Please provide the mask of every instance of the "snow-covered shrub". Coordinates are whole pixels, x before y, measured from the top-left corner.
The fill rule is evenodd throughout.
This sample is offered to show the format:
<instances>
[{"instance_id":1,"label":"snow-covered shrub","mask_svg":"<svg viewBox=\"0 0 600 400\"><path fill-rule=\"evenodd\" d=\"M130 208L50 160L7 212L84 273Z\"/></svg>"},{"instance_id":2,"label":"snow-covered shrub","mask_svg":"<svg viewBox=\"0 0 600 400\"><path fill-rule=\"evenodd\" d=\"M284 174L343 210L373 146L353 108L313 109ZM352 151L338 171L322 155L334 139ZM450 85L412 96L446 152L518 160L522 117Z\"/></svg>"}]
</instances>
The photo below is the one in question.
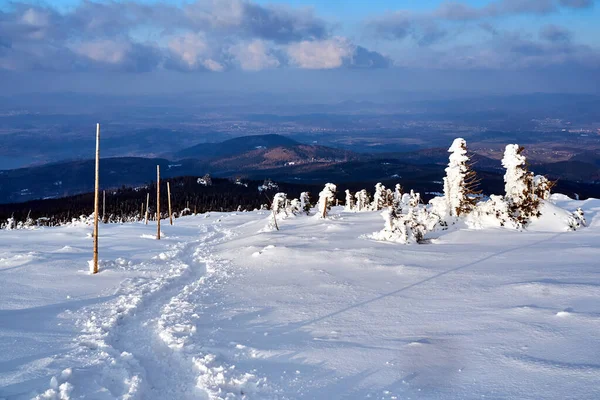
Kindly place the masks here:
<instances>
[{"instance_id":1,"label":"snow-covered shrub","mask_svg":"<svg viewBox=\"0 0 600 400\"><path fill-rule=\"evenodd\" d=\"M551 190L556 182L549 181L544 175L536 175L533 179L534 194L538 199L543 200L549 200L551 194Z\"/></svg>"},{"instance_id":2,"label":"snow-covered shrub","mask_svg":"<svg viewBox=\"0 0 600 400\"><path fill-rule=\"evenodd\" d=\"M292 215L296 216L304 211L302 205L301 201L297 199L293 199L293 200L287 202L286 210L288 215Z\"/></svg>"},{"instance_id":3,"label":"snow-covered shrub","mask_svg":"<svg viewBox=\"0 0 600 400\"><path fill-rule=\"evenodd\" d=\"M447 204L449 216L458 216L471 212L476 203L474 188L477 182L474 171L470 167L467 152L466 141L460 137L454 140L448 151L450 153L448 167L445 169L446 175L443 180L444 184L444 196Z\"/></svg>"},{"instance_id":4,"label":"snow-covered shrub","mask_svg":"<svg viewBox=\"0 0 600 400\"><path fill-rule=\"evenodd\" d=\"M300 196L300 205L302 210L308 215L310 215L310 211L312 207L310 197L310 193L308 192L302 192Z\"/></svg>"},{"instance_id":5,"label":"snow-covered shrub","mask_svg":"<svg viewBox=\"0 0 600 400\"><path fill-rule=\"evenodd\" d=\"M478 203L474 210L466 218L467 227L468 226L473 229L480 229L492 227L505 227L514 229L519 228L519 225L512 217L507 203L502 196L495 195L491 195L488 200Z\"/></svg>"},{"instance_id":6,"label":"snow-covered shrub","mask_svg":"<svg viewBox=\"0 0 600 400\"><path fill-rule=\"evenodd\" d=\"M12 230L17 228L17 225L15 219L12 217L11 217L7 219L5 224L4 224L0 227L6 230Z\"/></svg>"},{"instance_id":7,"label":"snow-covered shrub","mask_svg":"<svg viewBox=\"0 0 600 400\"><path fill-rule=\"evenodd\" d=\"M575 219L577 223L577 228L581 227L581 226L585 227L587 225L586 222L584 211L579 206L575 212L573 212L573 216Z\"/></svg>"},{"instance_id":8,"label":"snow-covered shrub","mask_svg":"<svg viewBox=\"0 0 600 400\"><path fill-rule=\"evenodd\" d=\"M400 206L402 202L403 190L401 185L396 183L395 188L393 195L393 202L394 206L397 210Z\"/></svg>"},{"instance_id":9,"label":"snow-covered shrub","mask_svg":"<svg viewBox=\"0 0 600 400\"><path fill-rule=\"evenodd\" d=\"M368 211L370 208L370 197L368 192L364 189L355 194L356 201L355 206L355 210L359 212L364 211Z\"/></svg>"},{"instance_id":10,"label":"snow-covered shrub","mask_svg":"<svg viewBox=\"0 0 600 400\"><path fill-rule=\"evenodd\" d=\"M328 213L333 205L335 201L335 197L337 189L336 185L331 183L327 183L322 191L320 192L319 197L318 209L320 218L326 218Z\"/></svg>"},{"instance_id":11,"label":"snow-covered shrub","mask_svg":"<svg viewBox=\"0 0 600 400\"><path fill-rule=\"evenodd\" d=\"M424 213L426 213L424 209L418 210L411 210L406 214L398 214L393 207L388 207L381 214L384 220L384 228L380 231L372 234L370 238L381 241L386 241L404 244L418 243L422 242L428 229L423 222Z\"/></svg>"},{"instance_id":12,"label":"snow-covered shrub","mask_svg":"<svg viewBox=\"0 0 600 400\"><path fill-rule=\"evenodd\" d=\"M524 148L516 144L508 144L506 148L502 161L502 165L507 169L504 177L505 185L505 195L504 199L508 207L510 217L520 226L526 226L530 221L532 217L536 217L540 215L539 210L540 202L534 192L533 178L533 173L529 172L527 168L526 159L522 154Z\"/></svg>"},{"instance_id":13,"label":"snow-covered shrub","mask_svg":"<svg viewBox=\"0 0 600 400\"><path fill-rule=\"evenodd\" d=\"M352 211L356 211L355 208L355 198L353 194L348 190L345 191L346 194L345 205L345 211L352 212Z\"/></svg>"}]
</instances>

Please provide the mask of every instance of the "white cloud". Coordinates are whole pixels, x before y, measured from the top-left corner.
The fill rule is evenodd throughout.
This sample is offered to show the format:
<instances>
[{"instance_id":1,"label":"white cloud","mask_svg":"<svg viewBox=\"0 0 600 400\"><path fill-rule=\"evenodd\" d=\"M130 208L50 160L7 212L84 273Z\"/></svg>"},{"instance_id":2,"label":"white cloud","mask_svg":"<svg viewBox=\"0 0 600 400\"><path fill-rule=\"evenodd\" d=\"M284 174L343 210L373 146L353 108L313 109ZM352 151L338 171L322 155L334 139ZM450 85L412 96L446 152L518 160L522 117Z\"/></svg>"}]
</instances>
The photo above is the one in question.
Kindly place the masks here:
<instances>
[{"instance_id":1,"label":"white cloud","mask_svg":"<svg viewBox=\"0 0 600 400\"><path fill-rule=\"evenodd\" d=\"M103 40L89 41L77 43L76 45L71 46L73 51L76 53L94 61L109 64L119 64L124 62L132 47L130 43L125 41L117 41L105 39Z\"/></svg>"},{"instance_id":2,"label":"white cloud","mask_svg":"<svg viewBox=\"0 0 600 400\"><path fill-rule=\"evenodd\" d=\"M272 53L265 42L257 39L247 43L240 43L233 46L229 49L229 53L234 56L234 57L242 69L246 70L255 71L266 69L279 67L281 63Z\"/></svg>"},{"instance_id":3,"label":"white cloud","mask_svg":"<svg viewBox=\"0 0 600 400\"><path fill-rule=\"evenodd\" d=\"M331 39L314 41L303 41L291 44L287 48L287 53L293 64L301 68L308 69L331 69L341 67L346 59L352 56L356 48L346 38L336 37Z\"/></svg>"}]
</instances>

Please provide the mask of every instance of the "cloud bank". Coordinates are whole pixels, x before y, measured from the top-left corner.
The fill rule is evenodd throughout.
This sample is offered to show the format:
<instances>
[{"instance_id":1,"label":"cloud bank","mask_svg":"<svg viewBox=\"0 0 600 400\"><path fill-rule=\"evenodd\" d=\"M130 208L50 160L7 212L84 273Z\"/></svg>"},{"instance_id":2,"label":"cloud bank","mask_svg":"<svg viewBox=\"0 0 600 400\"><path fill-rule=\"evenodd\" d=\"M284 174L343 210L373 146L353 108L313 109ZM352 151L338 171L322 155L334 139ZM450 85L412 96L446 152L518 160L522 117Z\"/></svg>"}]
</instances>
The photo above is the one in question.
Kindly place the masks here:
<instances>
[{"instance_id":1,"label":"cloud bank","mask_svg":"<svg viewBox=\"0 0 600 400\"><path fill-rule=\"evenodd\" d=\"M366 17L354 33L365 42L361 43L340 34L339 26L318 16L313 9L278 5L263 5L251 0L196 0L177 6L165 3L142 3L135 0L83 1L65 12L49 5L17 1L0 10L0 70L79 72L95 71L142 72L166 70L185 72L259 71L285 68L307 70L372 69L396 67L436 69L513 69L571 65L591 69L600 68L600 52L596 44L581 44L572 30L553 23L534 28L510 31L502 28L500 21L517 16L531 15L538 19L554 14L584 12L594 6L594 0L493 0L479 6L448 0L430 11L392 10L382 15Z\"/></svg>"},{"instance_id":2,"label":"cloud bank","mask_svg":"<svg viewBox=\"0 0 600 400\"><path fill-rule=\"evenodd\" d=\"M68 12L60 12L53 7L21 2L11 3L10 8L0 12L0 69L15 70L31 70L84 71L101 69L140 72L158 69L170 69L182 71L222 71L237 69L254 71L288 66L297 68L324 69L358 66L380 67L389 65L384 56L374 51L365 51L347 39L333 36L331 24L315 15L311 9L282 6L265 6L246 0L198 0L180 7L159 3L150 5L129 1L94 2L86 0Z\"/></svg>"}]
</instances>

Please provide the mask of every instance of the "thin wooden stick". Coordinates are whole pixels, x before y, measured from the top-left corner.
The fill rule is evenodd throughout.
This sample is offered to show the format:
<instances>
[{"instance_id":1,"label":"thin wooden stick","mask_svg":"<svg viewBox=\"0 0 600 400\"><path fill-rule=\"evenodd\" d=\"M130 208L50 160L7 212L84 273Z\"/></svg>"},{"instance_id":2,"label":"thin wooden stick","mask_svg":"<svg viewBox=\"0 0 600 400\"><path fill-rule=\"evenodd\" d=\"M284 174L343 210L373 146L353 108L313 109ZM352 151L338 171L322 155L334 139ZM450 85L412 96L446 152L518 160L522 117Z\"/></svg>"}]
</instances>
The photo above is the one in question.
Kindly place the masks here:
<instances>
[{"instance_id":1,"label":"thin wooden stick","mask_svg":"<svg viewBox=\"0 0 600 400\"><path fill-rule=\"evenodd\" d=\"M141 206L140 220L143 219L144 213L144 204L142 201Z\"/></svg>"},{"instance_id":2,"label":"thin wooden stick","mask_svg":"<svg viewBox=\"0 0 600 400\"><path fill-rule=\"evenodd\" d=\"M93 236L94 240L93 247L93 268L92 273L94 274L98 273L98 222L99 200L99 162L100 130L100 125L98 122L97 126L96 137L96 146L95 169L95 184L94 207L94 229Z\"/></svg>"},{"instance_id":3,"label":"thin wooden stick","mask_svg":"<svg viewBox=\"0 0 600 400\"><path fill-rule=\"evenodd\" d=\"M168 209L169 213L170 225L173 225L172 213L171 206L171 197L170 186L170 182L167 182L168 200Z\"/></svg>"},{"instance_id":4,"label":"thin wooden stick","mask_svg":"<svg viewBox=\"0 0 600 400\"><path fill-rule=\"evenodd\" d=\"M157 240L160 240L160 220L161 222L160 213L160 167L161 166L157 165L157 208L156 212L157 228Z\"/></svg>"},{"instance_id":5,"label":"thin wooden stick","mask_svg":"<svg viewBox=\"0 0 600 400\"><path fill-rule=\"evenodd\" d=\"M102 221L105 222L105 212L106 196L105 190L103 190L103 200L102 217Z\"/></svg>"},{"instance_id":6,"label":"thin wooden stick","mask_svg":"<svg viewBox=\"0 0 600 400\"><path fill-rule=\"evenodd\" d=\"M145 224L148 225L149 213L149 197L150 195L148 191L147 196L146 210L145 215Z\"/></svg>"}]
</instances>

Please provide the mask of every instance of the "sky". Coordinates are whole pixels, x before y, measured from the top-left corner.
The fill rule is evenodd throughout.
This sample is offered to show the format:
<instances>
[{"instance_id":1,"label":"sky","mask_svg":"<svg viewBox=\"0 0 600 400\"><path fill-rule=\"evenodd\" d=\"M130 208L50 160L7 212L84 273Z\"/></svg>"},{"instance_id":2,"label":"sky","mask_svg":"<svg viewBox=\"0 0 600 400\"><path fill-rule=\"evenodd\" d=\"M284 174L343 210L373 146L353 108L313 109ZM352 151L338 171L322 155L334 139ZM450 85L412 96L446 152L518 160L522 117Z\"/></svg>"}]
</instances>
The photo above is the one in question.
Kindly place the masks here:
<instances>
[{"instance_id":1,"label":"sky","mask_svg":"<svg viewBox=\"0 0 600 400\"><path fill-rule=\"evenodd\" d=\"M489 1L383 0L186 0L93 0L14 1L0 0L0 84L4 94L28 91L154 92L203 89L282 91L287 90L334 90L362 92L385 88L397 90L454 90L493 92L546 91L600 92L600 0L493 0Z\"/></svg>"}]
</instances>

